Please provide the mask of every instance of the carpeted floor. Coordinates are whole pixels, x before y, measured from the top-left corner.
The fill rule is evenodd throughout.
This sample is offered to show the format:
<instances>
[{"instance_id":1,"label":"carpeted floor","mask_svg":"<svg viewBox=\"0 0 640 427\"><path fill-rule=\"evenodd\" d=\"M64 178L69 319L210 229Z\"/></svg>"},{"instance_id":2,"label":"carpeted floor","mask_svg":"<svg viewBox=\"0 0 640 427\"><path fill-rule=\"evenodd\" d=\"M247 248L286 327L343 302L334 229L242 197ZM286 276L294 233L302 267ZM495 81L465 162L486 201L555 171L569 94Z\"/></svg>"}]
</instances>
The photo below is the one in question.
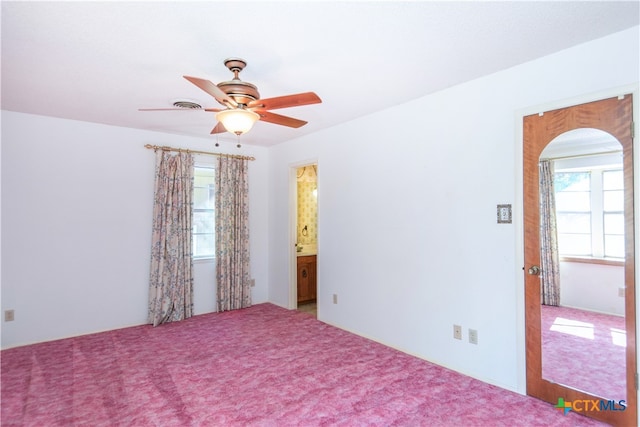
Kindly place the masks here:
<instances>
[{"instance_id":1,"label":"carpeted floor","mask_svg":"<svg viewBox=\"0 0 640 427\"><path fill-rule=\"evenodd\" d=\"M142 326L22 347L2 351L2 426L53 426L393 426L572 426L601 424L573 412L565 414L550 404L486 384L325 324L305 313L286 310L270 304L259 304L247 309L197 316L188 320L158 327Z\"/></svg>"},{"instance_id":2,"label":"carpeted floor","mask_svg":"<svg viewBox=\"0 0 640 427\"><path fill-rule=\"evenodd\" d=\"M624 317L608 315L570 308L546 306L541 306L543 353L543 378L604 397L616 401L626 399L626 367L625 362L626 342Z\"/></svg>"},{"instance_id":3,"label":"carpeted floor","mask_svg":"<svg viewBox=\"0 0 640 427\"><path fill-rule=\"evenodd\" d=\"M310 302L312 303L298 304L297 309L298 311L312 315L317 318L317 303L315 302Z\"/></svg>"}]
</instances>

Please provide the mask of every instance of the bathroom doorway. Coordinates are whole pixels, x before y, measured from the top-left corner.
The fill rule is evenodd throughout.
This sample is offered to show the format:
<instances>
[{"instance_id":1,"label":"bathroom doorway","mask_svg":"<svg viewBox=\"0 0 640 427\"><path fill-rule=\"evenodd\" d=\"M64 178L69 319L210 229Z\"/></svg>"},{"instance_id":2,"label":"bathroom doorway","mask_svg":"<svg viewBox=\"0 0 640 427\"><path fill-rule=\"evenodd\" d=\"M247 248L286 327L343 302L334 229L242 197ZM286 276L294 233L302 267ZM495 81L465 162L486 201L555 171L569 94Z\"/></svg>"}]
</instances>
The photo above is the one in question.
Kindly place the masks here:
<instances>
[{"instance_id":1,"label":"bathroom doorway","mask_svg":"<svg viewBox=\"0 0 640 427\"><path fill-rule=\"evenodd\" d=\"M294 265L295 271L295 281L294 285L296 309L317 317L317 271L318 249L318 211L317 174L318 170L317 163L312 163L295 168L295 208L296 213L294 218L295 226L295 261Z\"/></svg>"}]
</instances>

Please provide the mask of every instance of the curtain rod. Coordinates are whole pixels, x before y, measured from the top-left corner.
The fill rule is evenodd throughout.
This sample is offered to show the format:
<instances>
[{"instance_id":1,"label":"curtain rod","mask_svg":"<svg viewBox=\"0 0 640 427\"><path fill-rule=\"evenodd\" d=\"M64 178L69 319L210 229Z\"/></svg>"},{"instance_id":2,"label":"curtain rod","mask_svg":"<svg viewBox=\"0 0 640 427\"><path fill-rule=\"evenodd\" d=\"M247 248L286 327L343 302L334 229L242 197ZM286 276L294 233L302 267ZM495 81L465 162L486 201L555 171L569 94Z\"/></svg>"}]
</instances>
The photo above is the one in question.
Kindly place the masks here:
<instances>
[{"instance_id":1,"label":"curtain rod","mask_svg":"<svg viewBox=\"0 0 640 427\"><path fill-rule=\"evenodd\" d=\"M221 157L227 157L231 158L244 159L252 161L256 160L255 157L249 156L211 152L194 150L178 148L167 146L161 146L146 144L144 147L148 149L167 151L182 152L197 154L210 155Z\"/></svg>"}]
</instances>

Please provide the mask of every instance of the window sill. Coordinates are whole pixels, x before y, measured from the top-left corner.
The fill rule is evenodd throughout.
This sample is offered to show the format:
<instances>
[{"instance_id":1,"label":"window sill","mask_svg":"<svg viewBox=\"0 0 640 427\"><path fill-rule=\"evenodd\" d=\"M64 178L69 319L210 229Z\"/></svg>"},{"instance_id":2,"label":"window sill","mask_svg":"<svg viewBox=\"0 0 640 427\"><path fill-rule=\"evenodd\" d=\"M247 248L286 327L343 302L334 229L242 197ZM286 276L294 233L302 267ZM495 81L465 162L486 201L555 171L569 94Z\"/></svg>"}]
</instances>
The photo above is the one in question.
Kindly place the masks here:
<instances>
[{"instance_id":1,"label":"window sill","mask_svg":"<svg viewBox=\"0 0 640 427\"><path fill-rule=\"evenodd\" d=\"M580 263L597 264L602 265L621 266L625 266L625 261L620 259L606 258L582 257L563 256L565 257L560 257L560 261L569 262Z\"/></svg>"},{"instance_id":2,"label":"window sill","mask_svg":"<svg viewBox=\"0 0 640 427\"><path fill-rule=\"evenodd\" d=\"M193 258L193 263L196 264L212 263L215 261L215 257L201 257L199 258Z\"/></svg>"}]
</instances>

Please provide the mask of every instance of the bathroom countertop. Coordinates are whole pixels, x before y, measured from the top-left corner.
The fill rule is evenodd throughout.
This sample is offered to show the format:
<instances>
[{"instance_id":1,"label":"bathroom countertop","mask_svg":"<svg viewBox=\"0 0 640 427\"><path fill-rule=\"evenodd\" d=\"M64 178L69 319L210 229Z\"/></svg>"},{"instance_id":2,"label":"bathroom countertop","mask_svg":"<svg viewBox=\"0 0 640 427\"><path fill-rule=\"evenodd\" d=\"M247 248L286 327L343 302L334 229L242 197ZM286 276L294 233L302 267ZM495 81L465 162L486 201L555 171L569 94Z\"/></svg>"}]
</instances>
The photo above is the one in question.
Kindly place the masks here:
<instances>
[{"instance_id":1,"label":"bathroom countertop","mask_svg":"<svg viewBox=\"0 0 640 427\"><path fill-rule=\"evenodd\" d=\"M306 251L302 250L304 251L298 252L295 254L298 256L312 256L317 255L317 251Z\"/></svg>"}]
</instances>

